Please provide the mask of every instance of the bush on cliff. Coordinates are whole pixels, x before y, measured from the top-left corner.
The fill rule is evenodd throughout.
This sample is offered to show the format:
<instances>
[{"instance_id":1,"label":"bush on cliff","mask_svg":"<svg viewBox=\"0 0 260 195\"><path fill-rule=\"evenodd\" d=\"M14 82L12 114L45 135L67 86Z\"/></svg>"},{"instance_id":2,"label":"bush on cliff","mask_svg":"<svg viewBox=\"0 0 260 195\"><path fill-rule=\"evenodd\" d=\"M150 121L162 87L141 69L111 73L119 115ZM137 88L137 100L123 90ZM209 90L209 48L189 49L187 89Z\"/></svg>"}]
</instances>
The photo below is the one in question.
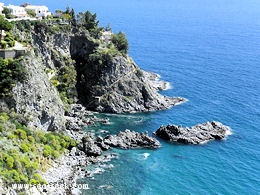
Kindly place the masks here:
<instances>
[{"instance_id":1,"label":"bush on cliff","mask_svg":"<svg viewBox=\"0 0 260 195\"><path fill-rule=\"evenodd\" d=\"M12 29L13 25L4 18L4 16L0 15L0 30L10 31Z\"/></svg>"},{"instance_id":2,"label":"bush on cliff","mask_svg":"<svg viewBox=\"0 0 260 195\"><path fill-rule=\"evenodd\" d=\"M10 9L9 9L6 7L4 7L2 13L6 15L4 16L9 19L11 19L15 17L16 16L12 15Z\"/></svg>"},{"instance_id":3,"label":"bush on cliff","mask_svg":"<svg viewBox=\"0 0 260 195\"><path fill-rule=\"evenodd\" d=\"M102 34L100 34L103 29L98 27L99 21L98 22L96 13L94 14L93 15L90 11L86 11L85 13L80 12L77 16L77 24L79 27L83 27L84 29L88 30L91 36L95 38L97 38Z\"/></svg>"},{"instance_id":4,"label":"bush on cliff","mask_svg":"<svg viewBox=\"0 0 260 195\"><path fill-rule=\"evenodd\" d=\"M119 51L123 54L126 55L128 51L129 48L128 41L124 33L122 32L117 33L119 34L113 34L112 37L111 42L112 40L112 42L118 50Z\"/></svg>"},{"instance_id":5,"label":"bush on cliff","mask_svg":"<svg viewBox=\"0 0 260 195\"><path fill-rule=\"evenodd\" d=\"M16 82L21 82L26 79L26 75L27 73L23 65L21 64L19 59L14 59L16 60L10 59L6 59L0 58L0 98L3 97L10 95L11 90L14 85L15 87Z\"/></svg>"}]
</instances>

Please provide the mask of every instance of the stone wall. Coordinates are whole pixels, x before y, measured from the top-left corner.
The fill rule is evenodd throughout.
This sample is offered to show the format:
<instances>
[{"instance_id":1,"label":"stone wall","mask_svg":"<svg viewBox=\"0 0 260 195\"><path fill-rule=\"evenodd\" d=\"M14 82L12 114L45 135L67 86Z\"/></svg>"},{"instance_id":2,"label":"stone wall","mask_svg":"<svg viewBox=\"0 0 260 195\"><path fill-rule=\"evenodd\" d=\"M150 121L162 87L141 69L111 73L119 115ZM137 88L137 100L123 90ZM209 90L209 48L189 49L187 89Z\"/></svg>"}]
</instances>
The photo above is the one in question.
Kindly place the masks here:
<instances>
[{"instance_id":1,"label":"stone wall","mask_svg":"<svg viewBox=\"0 0 260 195\"><path fill-rule=\"evenodd\" d=\"M19 57L23 55L25 55L25 50L0 50L0 57L4 58L5 59L10 58L14 58Z\"/></svg>"}]
</instances>

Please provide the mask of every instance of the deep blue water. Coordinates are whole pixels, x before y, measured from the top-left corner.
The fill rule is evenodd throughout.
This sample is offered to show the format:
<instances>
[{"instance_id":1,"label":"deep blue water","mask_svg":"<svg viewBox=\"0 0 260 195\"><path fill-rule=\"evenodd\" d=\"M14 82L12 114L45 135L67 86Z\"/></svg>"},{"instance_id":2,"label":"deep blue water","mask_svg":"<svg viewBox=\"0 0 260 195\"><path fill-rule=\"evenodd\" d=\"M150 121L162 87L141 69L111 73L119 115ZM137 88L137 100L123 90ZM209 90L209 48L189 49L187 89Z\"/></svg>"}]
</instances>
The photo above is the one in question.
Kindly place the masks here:
<instances>
[{"instance_id":1,"label":"deep blue water","mask_svg":"<svg viewBox=\"0 0 260 195\"><path fill-rule=\"evenodd\" d=\"M132 130L153 132L161 125L170 123L190 126L208 121L217 120L231 127L233 134L224 141L215 141L199 146L187 146L170 144L161 140L162 148L158 150L118 150L121 157L113 162L115 167L101 175L95 176L95 180L87 180L91 189L84 194L212 194L260 194L260 154L259 150L260 132L260 6L260 0L217 0L213 1L205 0L165 0L161 1L149 0L133 0L129 1L111 0L75 2L71 0L55 2L50 1L38 1L39 3L48 5L52 10L64 8L68 5L78 11L90 10L97 13L101 25L110 25L115 32L122 31L126 33L130 44L130 54L138 65L143 69L159 73L163 79L170 82L173 88L162 93L171 96L181 96L187 98L188 102L169 110L144 114L109 116L114 125L97 127L93 130L106 129L113 133L127 128ZM111 189L98 188L102 185L111 185ZM145 161L143 153L150 153L149 157ZM12 4L24 2L22 1L11 1Z\"/></svg>"}]
</instances>

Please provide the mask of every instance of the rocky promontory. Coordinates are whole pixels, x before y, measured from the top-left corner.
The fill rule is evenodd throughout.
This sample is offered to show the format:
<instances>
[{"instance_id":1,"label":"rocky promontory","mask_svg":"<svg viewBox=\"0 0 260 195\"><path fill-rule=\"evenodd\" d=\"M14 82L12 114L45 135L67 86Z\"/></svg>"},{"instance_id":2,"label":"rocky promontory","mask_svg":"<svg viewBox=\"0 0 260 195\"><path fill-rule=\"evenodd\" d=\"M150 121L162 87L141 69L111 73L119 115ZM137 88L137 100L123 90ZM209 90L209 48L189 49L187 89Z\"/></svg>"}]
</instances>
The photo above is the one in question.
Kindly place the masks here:
<instances>
[{"instance_id":1,"label":"rocky promontory","mask_svg":"<svg viewBox=\"0 0 260 195\"><path fill-rule=\"evenodd\" d=\"M103 32L103 36L101 38L101 43L98 43L90 39L86 33L82 32L78 32L71 37L70 55L73 60L75 60L78 77L78 84L77 86L79 98L84 105L88 109L100 112L113 113L128 113L152 111L166 109L170 107L181 103L185 101L185 98L175 97L167 97L157 92L167 88L167 83L158 79L158 75L147 72L139 68L135 62L128 55L116 53L112 53L107 52L107 48L112 42L113 35L112 32ZM92 57L97 55L97 52L99 56L98 59Z\"/></svg>"},{"instance_id":2,"label":"rocky promontory","mask_svg":"<svg viewBox=\"0 0 260 195\"><path fill-rule=\"evenodd\" d=\"M154 133L156 136L169 141L172 142L176 142L186 144L202 144L207 142L211 140L221 140L225 138L226 136L230 134L230 127L226 126L219 122L213 121L212 122L208 122L201 124L199 124L189 128L187 127L184 128L179 125L180 126L172 125L162 126L155 132Z\"/></svg>"}]
</instances>

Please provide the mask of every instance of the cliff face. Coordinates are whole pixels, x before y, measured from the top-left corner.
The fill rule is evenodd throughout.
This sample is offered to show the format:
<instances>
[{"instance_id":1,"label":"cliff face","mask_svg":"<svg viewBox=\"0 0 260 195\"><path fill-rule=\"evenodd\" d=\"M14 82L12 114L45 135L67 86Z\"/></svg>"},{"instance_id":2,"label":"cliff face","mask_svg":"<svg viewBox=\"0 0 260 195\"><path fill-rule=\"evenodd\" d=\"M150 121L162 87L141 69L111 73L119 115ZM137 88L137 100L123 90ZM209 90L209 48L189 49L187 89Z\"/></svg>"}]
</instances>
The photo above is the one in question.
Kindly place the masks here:
<instances>
[{"instance_id":1,"label":"cliff face","mask_svg":"<svg viewBox=\"0 0 260 195\"><path fill-rule=\"evenodd\" d=\"M108 66L98 72L89 71L87 67L84 72L82 72L84 79L80 80L81 86L81 91L86 92L88 91L92 93L90 95L86 95L87 93L82 94L86 106L91 109L102 112L122 113L125 112L138 112L158 110L164 109L168 108L173 105L179 101L179 99L166 97L158 93L158 89L152 85L148 77L146 77L148 73L146 73L139 68L130 58L121 56L116 56L109 62ZM91 78L92 82L89 82L89 78ZM97 69L94 65L93 70ZM87 63L83 66L89 66Z\"/></svg>"},{"instance_id":2,"label":"cliff face","mask_svg":"<svg viewBox=\"0 0 260 195\"><path fill-rule=\"evenodd\" d=\"M33 27L31 31L26 33L16 29L15 33L27 39L31 39L33 49L29 53L22 61L28 72L28 77L26 81L17 85L13 90L14 93L13 104L18 112L30 118L29 125L33 127L45 130L60 130L64 129L66 121L64 116L66 105L69 101L77 102L78 100L90 110L115 113L149 111L165 109L184 101L182 98L171 98L163 96L157 92L160 85L156 80L154 74L148 73L142 70L134 63L132 59L116 50L111 40L112 33L106 32L98 39L91 37L87 31L83 31L79 29L72 29L65 31L58 31L54 33L48 33L47 28ZM71 76L75 73L75 79Z\"/></svg>"},{"instance_id":3,"label":"cliff face","mask_svg":"<svg viewBox=\"0 0 260 195\"><path fill-rule=\"evenodd\" d=\"M91 40L84 33L73 35L71 43L71 56L76 61L76 65L78 76L78 82L77 86L80 100L89 109L101 112L121 113L151 111L165 109L184 101L182 98L169 98L158 93L158 86L164 85L166 82L157 82L153 74L144 71L139 68L129 56L120 54L114 55L110 53L108 48L111 43L111 37L106 34L106 38L101 39L101 43ZM92 60L93 55L101 53L102 58Z\"/></svg>"},{"instance_id":4,"label":"cliff face","mask_svg":"<svg viewBox=\"0 0 260 195\"><path fill-rule=\"evenodd\" d=\"M26 33L16 29L14 33L19 35L22 39L31 40L33 49L30 50L21 62L27 71L27 77L25 81L16 85L13 89L13 96L8 105L15 108L17 112L29 119L28 126L34 129L40 129L46 131L52 131L57 130L62 132L65 128L66 121L65 114L65 106L61 99L57 88L53 85L52 80L59 68L74 64L70 59L70 52L69 45L70 37L63 33L57 33L49 36L43 29L36 29Z\"/></svg>"},{"instance_id":5,"label":"cliff face","mask_svg":"<svg viewBox=\"0 0 260 195\"><path fill-rule=\"evenodd\" d=\"M18 83L13 89L14 94L13 99L13 103L18 113L23 114L27 118L29 118L29 127L40 129L45 131L52 130L60 130L64 129L65 125L64 112L64 107L62 102L59 97L58 93L54 86L50 82L48 76L45 71L45 67L42 62L40 58L35 56L34 52L30 52L23 60L22 63L27 70L28 74L26 81L22 83Z\"/></svg>"}]
</instances>

